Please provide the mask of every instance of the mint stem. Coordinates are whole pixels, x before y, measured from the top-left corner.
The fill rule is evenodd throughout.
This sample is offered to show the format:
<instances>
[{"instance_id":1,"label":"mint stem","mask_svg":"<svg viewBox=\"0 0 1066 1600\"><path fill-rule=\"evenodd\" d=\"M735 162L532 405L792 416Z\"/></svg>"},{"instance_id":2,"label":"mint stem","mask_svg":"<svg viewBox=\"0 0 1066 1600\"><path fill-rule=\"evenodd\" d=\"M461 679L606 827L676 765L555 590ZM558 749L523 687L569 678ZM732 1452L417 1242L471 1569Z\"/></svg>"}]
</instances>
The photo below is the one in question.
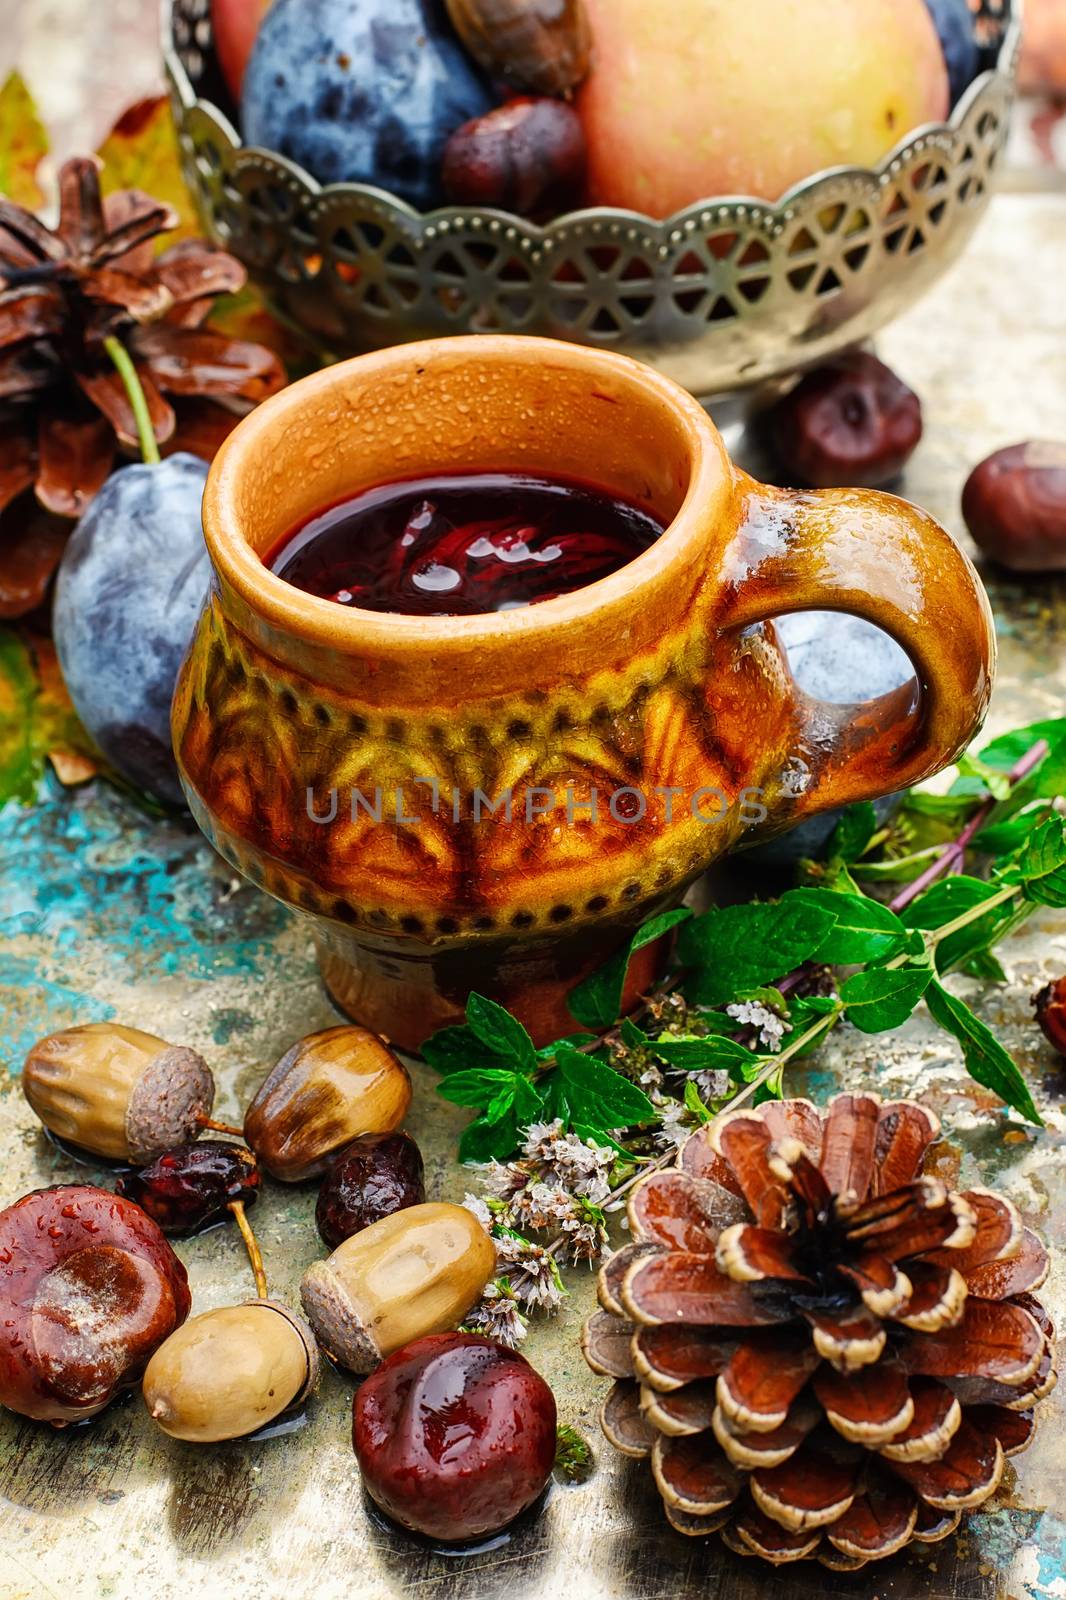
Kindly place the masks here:
<instances>
[{"instance_id":1,"label":"mint stem","mask_svg":"<svg viewBox=\"0 0 1066 1600\"><path fill-rule=\"evenodd\" d=\"M990 796L973 815L955 840L945 845L942 854L916 879L909 884L889 902L889 908L897 913L906 907L934 882L962 863L967 849L998 803L994 797ZM1007 775L1012 787L1028 774L1047 754L1049 747L1045 740L1036 742Z\"/></svg>"},{"instance_id":2,"label":"mint stem","mask_svg":"<svg viewBox=\"0 0 1066 1600\"><path fill-rule=\"evenodd\" d=\"M160 463L161 458L144 391L135 366L128 352L117 337L109 335L102 342L121 379L135 419L142 458L145 464L155 465Z\"/></svg>"}]
</instances>

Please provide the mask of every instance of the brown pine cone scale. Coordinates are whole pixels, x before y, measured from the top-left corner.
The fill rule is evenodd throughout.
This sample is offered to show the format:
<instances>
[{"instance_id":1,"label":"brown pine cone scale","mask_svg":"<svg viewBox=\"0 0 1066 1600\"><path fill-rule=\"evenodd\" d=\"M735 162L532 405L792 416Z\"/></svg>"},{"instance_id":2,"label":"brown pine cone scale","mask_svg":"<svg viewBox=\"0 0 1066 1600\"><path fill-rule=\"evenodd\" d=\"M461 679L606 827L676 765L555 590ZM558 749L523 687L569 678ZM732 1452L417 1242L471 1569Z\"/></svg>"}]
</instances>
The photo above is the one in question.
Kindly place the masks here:
<instances>
[{"instance_id":1,"label":"brown pine cone scale","mask_svg":"<svg viewBox=\"0 0 1066 1600\"><path fill-rule=\"evenodd\" d=\"M1006 1458L1027 1448L1035 1429L1034 1406L1054 1388L1054 1326L1036 1295L1049 1269L1047 1250L1008 1200L985 1188L956 1193L921 1169L939 1121L919 1104L848 1093L836 1096L824 1114L802 1099L728 1113L691 1137L671 1170L651 1174L628 1201L632 1242L609 1259L598 1278L601 1309L587 1322L581 1344L592 1371L615 1380L600 1415L606 1437L625 1455L648 1458L671 1525L690 1537L718 1532L731 1549L778 1564L814 1557L831 1570L850 1572L918 1541L935 1542L955 1532L962 1514L983 1503L999 1486Z\"/></svg>"}]
</instances>

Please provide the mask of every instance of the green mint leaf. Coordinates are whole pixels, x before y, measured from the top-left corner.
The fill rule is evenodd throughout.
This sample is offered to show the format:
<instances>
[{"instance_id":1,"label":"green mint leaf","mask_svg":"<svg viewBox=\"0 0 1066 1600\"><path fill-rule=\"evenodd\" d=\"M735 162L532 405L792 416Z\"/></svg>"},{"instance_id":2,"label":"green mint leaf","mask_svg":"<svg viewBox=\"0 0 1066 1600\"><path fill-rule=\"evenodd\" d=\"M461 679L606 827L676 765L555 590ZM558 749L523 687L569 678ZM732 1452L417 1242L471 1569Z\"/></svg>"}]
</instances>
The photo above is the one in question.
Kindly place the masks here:
<instances>
[{"instance_id":1,"label":"green mint leaf","mask_svg":"<svg viewBox=\"0 0 1066 1600\"><path fill-rule=\"evenodd\" d=\"M996 799L1001 801L1007 798L1011 790L1011 784L1004 771L988 763L974 753L967 752L958 760L957 767L961 780L976 779L981 787ZM953 793L961 793L959 782L953 785Z\"/></svg>"},{"instance_id":2,"label":"green mint leaf","mask_svg":"<svg viewBox=\"0 0 1066 1600\"><path fill-rule=\"evenodd\" d=\"M437 1031L422 1047L423 1058L438 1072L448 1074L476 1067L498 1067L502 1065L503 1059L496 1051L489 1049L470 1028L463 1026L453 1026Z\"/></svg>"},{"instance_id":3,"label":"green mint leaf","mask_svg":"<svg viewBox=\"0 0 1066 1600\"><path fill-rule=\"evenodd\" d=\"M566 1044L578 1048L598 1042L598 1035L582 1032L578 1032L554 1041L550 1044L539 1048L536 1053L539 1062L553 1061L559 1046Z\"/></svg>"},{"instance_id":4,"label":"green mint leaf","mask_svg":"<svg viewBox=\"0 0 1066 1600\"><path fill-rule=\"evenodd\" d=\"M549 1080L554 1106L566 1106L565 1120L570 1125L579 1124L589 1129L607 1131L635 1124L658 1121L658 1115L652 1103L643 1091L605 1063L565 1047L557 1057L557 1067ZM564 1115L560 1109L554 1109L552 1115Z\"/></svg>"},{"instance_id":5,"label":"green mint leaf","mask_svg":"<svg viewBox=\"0 0 1066 1600\"><path fill-rule=\"evenodd\" d=\"M623 1018L620 1027L620 1035L623 1043L632 1049L646 1048L650 1042L648 1037L630 1018Z\"/></svg>"},{"instance_id":6,"label":"green mint leaf","mask_svg":"<svg viewBox=\"0 0 1066 1600\"><path fill-rule=\"evenodd\" d=\"M928 1008L937 1023L960 1042L968 1073L979 1083L993 1092L1030 1122L1043 1127L1043 1120L1036 1108L1029 1089L1016 1064L988 1027L960 1000L935 981L929 986L925 997Z\"/></svg>"},{"instance_id":7,"label":"green mint leaf","mask_svg":"<svg viewBox=\"0 0 1066 1600\"><path fill-rule=\"evenodd\" d=\"M480 1041L497 1055L512 1059L520 1071L531 1072L537 1067L537 1054L526 1028L504 1008L494 1001L474 992L469 996L466 1009L466 1023Z\"/></svg>"},{"instance_id":8,"label":"green mint leaf","mask_svg":"<svg viewBox=\"0 0 1066 1600\"><path fill-rule=\"evenodd\" d=\"M998 959L990 949L984 948L974 952L958 963L958 969L970 976L997 983L1008 983L1008 976Z\"/></svg>"},{"instance_id":9,"label":"green mint leaf","mask_svg":"<svg viewBox=\"0 0 1066 1600\"><path fill-rule=\"evenodd\" d=\"M481 1109L487 1108L502 1091L510 1093L509 1105L514 1098L514 1086L516 1082L529 1083L513 1071L502 1069L476 1069L451 1073L437 1086L437 1092L440 1097L454 1104Z\"/></svg>"},{"instance_id":10,"label":"green mint leaf","mask_svg":"<svg viewBox=\"0 0 1066 1600\"><path fill-rule=\"evenodd\" d=\"M796 1036L806 1031L817 1020L837 1010L839 1003L835 996L815 996L802 996L792 1001L789 1013L789 1031L781 1040L781 1049L792 1043ZM791 1059L800 1060L816 1052L823 1043L824 1035L818 1035L793 1055Z\"/></svg>"},{"instance_id":11,"label":"green mint leaf","mask_svg":"<svg viewBox=\"0 0 1066 1600\"><path fill-rule=\"evenodd\" d=\"M935 819L943 823L949 831L957 831L973 813L977 807L972 796L959 797L911 789L906 795L901 810L912 815Z\"/></svg>"},{"instance_id":12,"label":"green mint leaf","mask_svg":"<svg viewBox=\"0 0 1066 1600\"><path fill-rule=\"evenodd\" d=\"M855 974L844 983L840 991L840 997L847 1007L847 1017L861 1032L872 1034L898 1028L911 1015L933 978L932 968L927 965L902 967L897 969L874 968Z\"/></svg>"},{"instance_id":13,"label":"green mint leaf","mask_svg":"<svg viewBox=\"0 0 1066 1600\"><path fill-rule=\"evenodd\" d=\"M685 1084L684 1095L684 1105L696 1118L699 1123L706 1124L714 1120L714 1115L701 1098L693 1080L689 1079Z\"/></svg>"},{"instance_id":14,"label":"green mint leaf","mask_svg":"<svg viewBox=\"0 0 1066 1600\"><path fill-rule=\"evenodd\" d=\"M871 802L863 801L849 806L844 810L831 835L824 853L827 859L837 858L848 864L856 862L865 850L878 827L876 812Z\"/></svg>"},{"instance_id":15,"label":"green mint leaf","mask_svg":"<svg viewBox=\"0 0 1066 1600\"><path fill-rule=\"evenodd\" d=\"M696 969L685 982L685 994L692 1003L714 1006L731 1001L737 992L780 978L811 957L828 936L836 920L825 896L816 904L806 904L798 898L809 891L790 891L778 903L752 903L713 909L687 924L679 939L678 955L682 964Z\"/></svg>"},{"instance_id":16,"label":"green mint leaf","mask_svg":"<svg viewBox=\"0 0 1066 1600\"><path fill-rule=\"evenodd\" d=\"M996 895L1000 886L959 873L932 886L902 912L902 920L910 927L932 932ZM1008 903L1000 906L937 943L934 958L937 971L942 975L962 965L998 939L1017 913L1017 907Z\"/></svg>"},{"instance_id":17,"label":"green mint leaf","mask_svg":"<svg viewBox=\"0 0 1066 1600\"><path fill-rule=\"evenodd\" d=\"M673 1067L688 1072L708 1070L732 1071L760 1061L760 1057L736 1041L727 1037L714 1035L703 1038L678 1040L660 1039L652 1041L650 1046L656 1055Z\"/></svg>"},{"instance_id":18,"label":"green mint leaf","mask_svg":"<svg viewBox=\"0 0 1066 1600\"><path fill-rule=\"evenodd\" d=\"M681 907L651 918L636 931L629 944L577 986L567 998L568 1008L577 1021L588 1027L599 1029L611 1027L618 1020L630 959L638 950L655 941L676 926L693 917L690 908Z\"/></svg>"},{"instance_id":19,"label":"green mint leaf","mask_svg":"<svg viewBox=\"0 0 1066 1600\"><path fill-rule=\"evenodd\" d=\"M1034 724L1007 737L1012 741L1011 750L1016 749L1022 735L1029 738L1029 744L1009 762L1010 766L1039 739L1044 738L1049 744L1048 753L1024 779L1014 785L1009 795L994 807L980 834L982 849L1000 849L999 845L988 846L988 836L997 841L1002 827L1039 800L1053 800L1066 791L1066 735L1063 731L1065 719L1055 719L1047 722ZM1008 757L997 752L995 761L989 763L997 765ZM989 761L989 750L982 752L984 760Z\"/></svg>"},{"instance_id":20,"label":"green mint leaf","mask_svg":"<svg viewBox=\"0 0 1066 1600\"><path fill-rule=\"evenodd\" d=\"M1056 815L1040 824L1022 849L1015 865L1002 874L1004 882L1020 882L1026 900L1054 907L1066 906L1066 819Z\"/></svg>"},{"instance_id":21,"label":"green mint leaf","mask_svg":"<svg viewBox=\"0 0 1066 1600\"><path fill-rule=\"evenodd\" d=\"M887 906L867 896L844 894L833 891L806 888L793 891L791 898L800 899L806 904L821 906L836 917L835 923L812 957L817 962L830 965L849 965L885 959L899 952L904 947L906 930L902 922Z\"/></svg>"},{"instance_id":22,"label":"green mint leaf","mask_svg":"<svg viewBox=\"0 0 1066 1600\"><path fill-rule=\"evenodd\" d=\"M1066 748L1066 717L1041 720L1010 731L992 741L980 751L980 759L988 765L1003 771L1008 771L1018 763L1038 741L1043 740L1047 742L1053 754L1057 748Z\"/></svg>"},{"instance_id":23,"label":"green mint leaf","mask_svg":"<svg viewBox=\"0 0 1066 1600\"><path fill-rule=\"evenodd\" d=\"M512 1114L492 1124L484 1118L479 1118L470 1123L463 1132L459 1144L458 1155L460 1162L481 1164L494 1160L505 1160L513 1154L519 1142L517 1124Z\"/></svg>"},{"instance_id":24,"label":"green mint leaf","mask_svg":"<svg viewBox=\"0 0 1066 1600\"><path fill-rule=\"evenodd\" d=\"M1050 802L1045 799L1038 799L1010 818L997 824L991 822L977 831L973 839L974 848L984 853L997 856L1011 854L1022 847L1035 827L1048 813Z\"/></svg>"}]
</instances>

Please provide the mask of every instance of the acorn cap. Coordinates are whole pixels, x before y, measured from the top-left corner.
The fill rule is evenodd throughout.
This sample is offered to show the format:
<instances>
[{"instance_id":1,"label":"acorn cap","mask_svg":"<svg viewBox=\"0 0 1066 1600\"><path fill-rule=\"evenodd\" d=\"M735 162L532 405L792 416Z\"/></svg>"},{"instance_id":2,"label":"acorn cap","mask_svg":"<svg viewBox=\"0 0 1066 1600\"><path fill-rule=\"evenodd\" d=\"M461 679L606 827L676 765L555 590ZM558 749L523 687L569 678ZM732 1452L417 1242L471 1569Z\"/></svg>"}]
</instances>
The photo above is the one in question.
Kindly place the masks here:
<instances>
[{"instance_id":1,"label":"acorn cap","mask_svg":"<svg viewBox=\"0 0 1066 1600\"><path fill-rule=\"evenodd\" d=\"M189 1047L169 1045L150 1061L134 1085L126 1110L125 1129L130 1159L135 1165L143 1166L174 1146L196 1139L202 1130L202 1119L211 1114L216 1086L206 1060Z\"/></svg>"},{"instance_id":2,"label":"acorn cap","mask_svg":"<svg viewBox=\"0 0 1066 1600\"><path fill-rule=\"evenodd\" d=\"M381 1362L382 1354L369 1329L365 1326L342 1281L331 1269L328 1260L313 1263L304 1275L300 1287L301 1301L321 1346L332 1360L356 1374L368 1374Z\"/></svg>"}]
</instances>

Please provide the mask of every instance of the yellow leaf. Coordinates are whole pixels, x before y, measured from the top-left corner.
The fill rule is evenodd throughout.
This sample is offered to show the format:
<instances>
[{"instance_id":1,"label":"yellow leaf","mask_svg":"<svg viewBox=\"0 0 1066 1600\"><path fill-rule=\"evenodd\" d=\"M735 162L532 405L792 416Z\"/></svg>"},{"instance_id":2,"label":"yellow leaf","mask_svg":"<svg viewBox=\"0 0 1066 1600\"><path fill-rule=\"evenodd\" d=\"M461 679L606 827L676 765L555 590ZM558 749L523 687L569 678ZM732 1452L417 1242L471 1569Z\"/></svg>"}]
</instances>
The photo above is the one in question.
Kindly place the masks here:
<instances>
[{"instance_id":1,"label":"yellow leaf","mask_svg":"<svg viewBox=\"0 0 1066 1600\"><path fill-rule=\"evenodd\" d=\"M103 163L101 182L105 195L118 190L138 189L173 208L181 220L178 229L159 237L158 247L162 249L182 238L198 236L202 231L182 176L176 138L167 97L161 96L141 100L128 108L118 120L97 152Z\"/></svg>"},{"instance_id":2,"label":"yellow leaf","mask_svg":"<svg viewBox=\"0 0 1066 1600\"><path fill-rule=\"evenodd\" d=\"M40 161L48 152L48 139L32 98L20 74L13 70L0 88L0 192L17 204L33 211L42 205L44 197L35 176Z\"/></svg>"}]
</instances>

